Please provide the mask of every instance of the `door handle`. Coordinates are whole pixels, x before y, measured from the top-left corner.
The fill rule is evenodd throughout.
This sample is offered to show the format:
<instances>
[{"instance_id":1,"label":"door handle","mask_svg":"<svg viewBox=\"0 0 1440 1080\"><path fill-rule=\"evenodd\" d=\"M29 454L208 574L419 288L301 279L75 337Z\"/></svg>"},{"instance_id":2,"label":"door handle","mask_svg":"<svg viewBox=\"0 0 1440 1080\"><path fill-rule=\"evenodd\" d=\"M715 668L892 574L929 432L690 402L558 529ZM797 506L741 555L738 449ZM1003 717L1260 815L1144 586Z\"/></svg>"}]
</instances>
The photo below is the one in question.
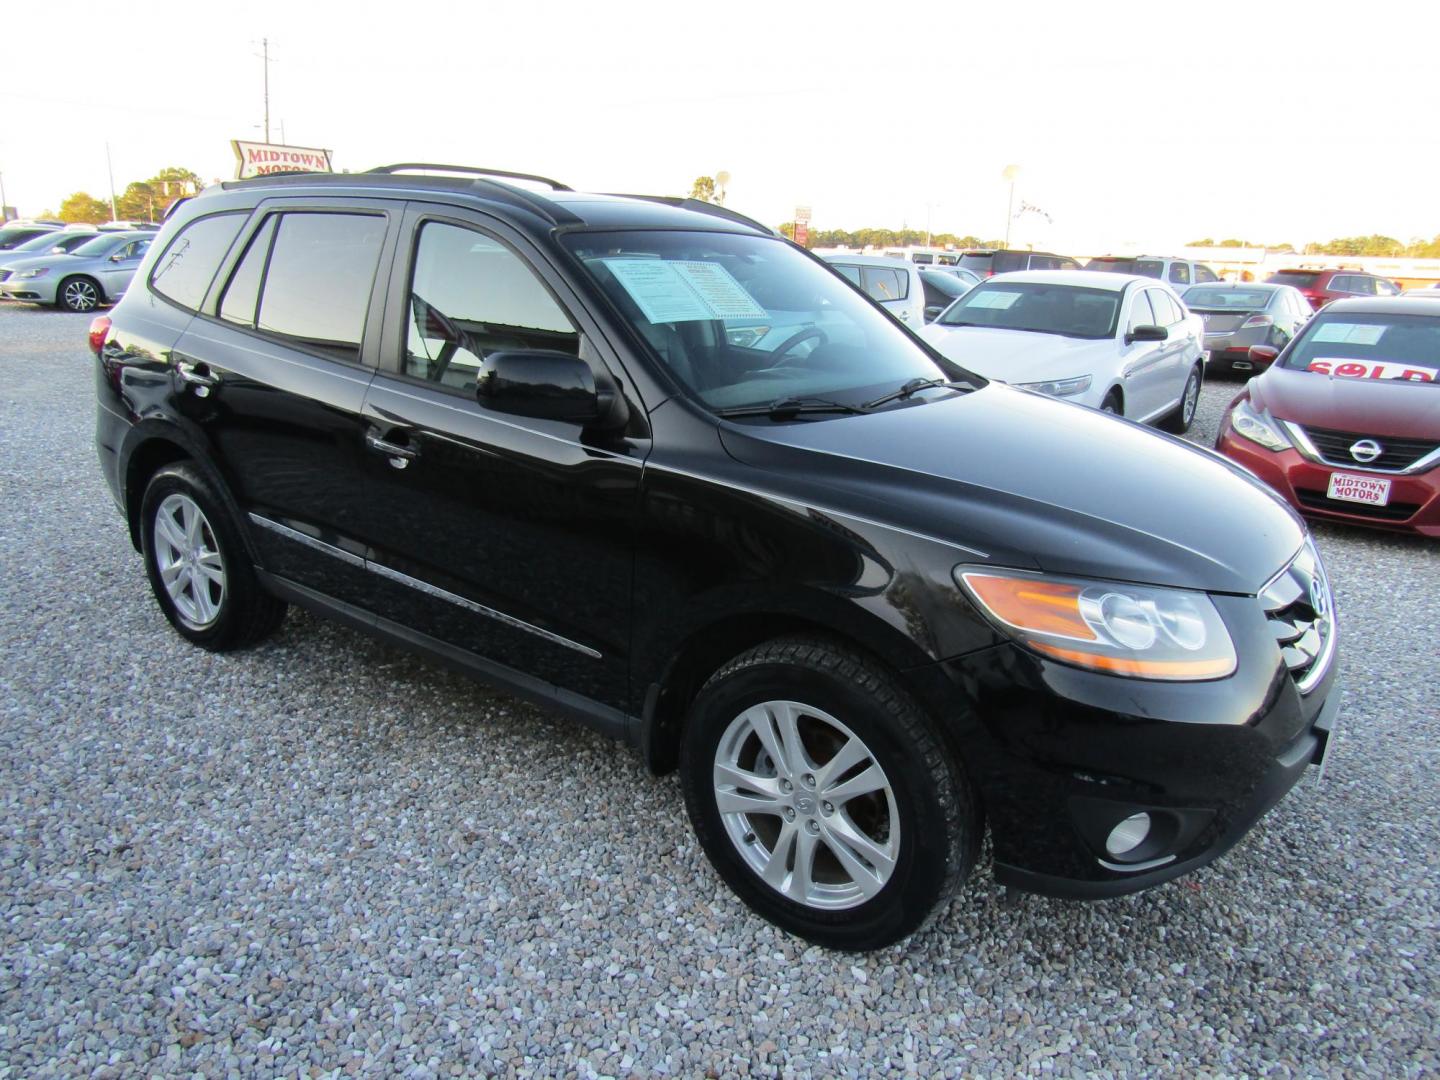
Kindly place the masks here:
<instances>
[{"instance_id":1,"label":"door handle","mask_svg":"<svg viewBox=\"0 0 1440 1080\"><path fill-rule=\"evenodd\" d=\"M391 466L397 469L405 469L410 462L419 456L418 449L410 445L393 442L386 439L373 430L366 433L365 442L368 449L387 458Z\"/></svg>"},{"instance_id":2,"label":"door handle","mask_svg":"<svg viewBox=\"0 0 1440 1080\"><path fill-rule=\"evenodd\" d=\"M176 373L182 381L196 387L196 396L203 397L208 396L211 390L219 385L220 380L218 376L211 372L205 363L176 359Z\"/></svg>"}]
</instances>

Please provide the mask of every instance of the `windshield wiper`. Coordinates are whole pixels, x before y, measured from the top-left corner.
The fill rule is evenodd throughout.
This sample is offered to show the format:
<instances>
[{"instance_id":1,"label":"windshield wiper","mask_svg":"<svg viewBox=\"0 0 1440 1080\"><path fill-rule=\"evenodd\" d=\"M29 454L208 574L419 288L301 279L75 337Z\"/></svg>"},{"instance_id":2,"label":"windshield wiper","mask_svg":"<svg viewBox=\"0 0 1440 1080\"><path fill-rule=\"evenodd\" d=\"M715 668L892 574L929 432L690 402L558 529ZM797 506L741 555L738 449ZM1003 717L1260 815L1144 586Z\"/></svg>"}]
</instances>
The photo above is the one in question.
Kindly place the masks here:
<instances>
[{"instance_id":1,"label":"windshield wiper","mask_svg":"<svg viewBox=\"0 0 1440 1080\"><path fill-rule=\"evenodd\" d=\"M909 381L897 390L865 403L862 408L870 410L897 400L903 400L921 391L934 388L961 390L975 390L972 384L941 379L931 379L917 378Z\"/></svg>"},{"instance_id":2,"label":"windshield wiper","mask_svg":"<svg viewBox=\"0 0 1440 1080\"><path fill-rule=\"evenodd\" d=\"M803 413L827 413L860 414L868 411L868 406L856 406L820 398L781 398L764 405L740 406L716 410L716 415L723 417L767 416L776 420L788 419Z\"/></svg>"}]
</instances>

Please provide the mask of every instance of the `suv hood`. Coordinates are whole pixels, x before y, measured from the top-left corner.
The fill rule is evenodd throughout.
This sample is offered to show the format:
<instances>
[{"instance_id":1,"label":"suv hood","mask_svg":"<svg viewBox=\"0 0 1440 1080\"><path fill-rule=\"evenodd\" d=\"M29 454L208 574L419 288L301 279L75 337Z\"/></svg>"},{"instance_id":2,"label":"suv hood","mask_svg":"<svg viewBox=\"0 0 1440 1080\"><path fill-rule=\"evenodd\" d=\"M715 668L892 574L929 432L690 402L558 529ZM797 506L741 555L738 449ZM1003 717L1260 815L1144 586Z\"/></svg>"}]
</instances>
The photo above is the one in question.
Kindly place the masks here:
<instances>
[{"instance_id":1,"label":"suv hood","mask_svg":"<svg viewBox=\"0 0 1440 1080\"><path fill-rule=\"evenodd\" d=\"M1395 380L1369 380L1333 376L1272 366L1265 374L1249 383L1248 392L1255 407L1268 410L1272 416L1305 426L1370 435L1440 440L1440 385L1412 385Z\"/></svg>"},{"instance_id":2,"label":"suv hood","mask_svg":"<svg viewBox=\"0 0 1440 1080\"><path fill-rule=\"evenodd\" d=\"M1080 339L1045 333L974 327L945 327L932 323L920 330L920 336L947 358L985 377L1012 383L1022 383L1090 374L1107 358L1112 362L1116 354L1114 339Z\"/></svg>"},{"instance_id":3,"label":"suv hood","mask_svg":"<svg viewBox=\"0 0 1440 1080\"><path fill-rule=\"evenodd\" d=\"M1300 548L1305 532L1299 518L1262 483L1212 452L1086 408L993 383L978 391L864 415L795 423L721 424L721 439L729 454L745 464L804 478L818 505L978 550L987 560L959 552L955 561L1253 595Z\"/></svg>"}]
</instances>

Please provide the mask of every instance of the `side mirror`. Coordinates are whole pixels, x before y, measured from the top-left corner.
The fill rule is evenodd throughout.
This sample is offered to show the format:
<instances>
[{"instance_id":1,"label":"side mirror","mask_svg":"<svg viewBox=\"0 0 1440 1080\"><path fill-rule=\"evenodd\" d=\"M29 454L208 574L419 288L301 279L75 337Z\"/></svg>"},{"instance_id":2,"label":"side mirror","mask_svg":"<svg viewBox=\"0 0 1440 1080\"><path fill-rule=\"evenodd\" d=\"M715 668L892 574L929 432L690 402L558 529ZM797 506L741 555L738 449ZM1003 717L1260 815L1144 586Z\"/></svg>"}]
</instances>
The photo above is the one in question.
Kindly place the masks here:
<instances>
[{"instance_id":1,"label":"side mirror","mask_svg":"<svg viewBox=\"0 0 1440 1080\"><path fill-rule=\"evenodd\" d=\"M1253 362L1258 363L1269 364L1276 360L1280 351L1271 346L1263 345L1256 345L1250 347L1248 356Z\"/></svg>"},{"instance_id":2,"label":"side mirror","mask_svg":"<svg viewBox=\"0 0 1440 1080\"><path fill-rule=\"evenodd\" d=\"M1149 324L1142 324L1135 327L1125 335L1124 341L1127 345L1136 342L1155 342L1167 340L1169 335L1167 327Z\"/></svg>"},{"instance_id":3,"label":"side mirror","mask_svg":"<svg viewBox=\"0 0 1440 1080\"><path fill-rule=\"evenodd\" d=\"M487 355L478 374L475 394L480 404L496 411L513 415L570 422L589 428L622 428L630 416L624 398L608 375L599 375L584 361L569 353L540 349L526 350L498 350Z\"/></svg>"},{"instance_id":4,"label":"side mirror","mask_svg":"<svg viewBox=\"0 0 1440 1080\"><path fill-rule=\"evenodd\" d=\"M944 306L938 305L932 305L924 307L924 322L931 322L935 319L945 310Z\"/></svg>"}]
</instances>

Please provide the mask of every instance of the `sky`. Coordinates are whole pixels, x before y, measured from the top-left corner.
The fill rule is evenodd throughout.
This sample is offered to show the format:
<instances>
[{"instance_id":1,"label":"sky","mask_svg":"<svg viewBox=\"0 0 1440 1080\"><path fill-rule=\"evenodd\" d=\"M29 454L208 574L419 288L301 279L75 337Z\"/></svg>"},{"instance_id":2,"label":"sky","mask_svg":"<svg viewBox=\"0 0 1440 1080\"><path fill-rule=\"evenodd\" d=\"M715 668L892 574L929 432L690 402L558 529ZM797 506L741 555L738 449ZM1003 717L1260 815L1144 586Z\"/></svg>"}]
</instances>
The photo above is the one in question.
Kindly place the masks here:
<instances>
[{"instance_id":1,"label":"sky","mask_svg":"<svg viewBox=\"0 0 1440 1080\"><path fill-rule=\"evenodd\" d=\"M813 228L909 227L1003 239L1010 191L1003 170L1018 165L1013 204L1041 209L1009 220L1012 243L1076 254L1170 250L1203 236L1291 244L1376 232L1402 239L1440 235L1440 121L1435 110L1434 52L1440 5L1402 0L1332 9L1326 3L1053 3L751 3L473 3L257 2L246 5L69 2L65 18L96 44L78 54L16 43L57 41L51 11L23 4L0 25L0 183L23 215L54 209L73 190L107 196L107 142L117 188L175 164L213 180L235 175L230 139L263 139L261 38L269 38L271 140L333 149L337 170L415 159L540 172L583 190L686 194L696 176L728 171L727 205L773 225L791 219L798 204L813 208Z\"/></svg>"}]
</instances>

